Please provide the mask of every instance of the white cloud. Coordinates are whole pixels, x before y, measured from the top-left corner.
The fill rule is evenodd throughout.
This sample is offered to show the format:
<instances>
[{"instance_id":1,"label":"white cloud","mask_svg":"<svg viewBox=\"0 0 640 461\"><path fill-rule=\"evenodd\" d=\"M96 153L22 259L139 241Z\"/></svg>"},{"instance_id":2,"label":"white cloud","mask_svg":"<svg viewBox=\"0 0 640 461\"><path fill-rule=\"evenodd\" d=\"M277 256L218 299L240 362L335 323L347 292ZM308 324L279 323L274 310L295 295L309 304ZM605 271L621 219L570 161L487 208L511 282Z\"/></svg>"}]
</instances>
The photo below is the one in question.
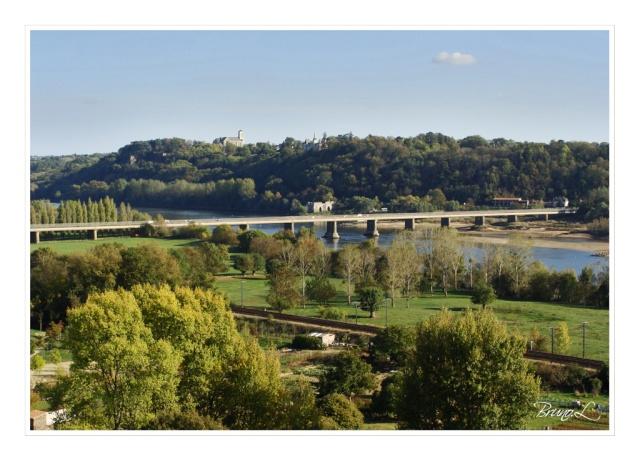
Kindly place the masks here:
<instances>
[{"instance_id":1,"label":"white cloud","mask_svg":"<svg viewBox=\"0 0 640 461\"><path fill-rule=\"evenodd\" d=\"M476 63L476 58L472 55L467 53L457 52L450 53L448 52L442 51L433 58L433 62L439 64L462 65L470 65Z\"/></svg>"}]
</instances>

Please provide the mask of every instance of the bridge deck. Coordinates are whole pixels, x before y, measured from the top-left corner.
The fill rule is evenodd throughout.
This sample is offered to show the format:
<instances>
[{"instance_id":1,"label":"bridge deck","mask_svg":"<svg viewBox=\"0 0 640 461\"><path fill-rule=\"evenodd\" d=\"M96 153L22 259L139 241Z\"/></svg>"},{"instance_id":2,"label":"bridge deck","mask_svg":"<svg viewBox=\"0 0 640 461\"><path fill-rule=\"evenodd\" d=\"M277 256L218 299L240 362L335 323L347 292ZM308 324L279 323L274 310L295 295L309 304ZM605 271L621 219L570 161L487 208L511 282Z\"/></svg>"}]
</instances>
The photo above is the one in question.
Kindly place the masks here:
<instances>
[{"instance_id":1,"label":"bridge deck","mask_svg":"<svg viewBox=\"0 0 640 461\"><path fill-rule=\"evenodd\" d=\"M501 209L445 212L389 213L318 215L275 216L258 217L216 218L169 220L165 220L165 225L170 228L184 227L192 224L206 226L233 225L247 225L328 222L362 222L370 220L383 221L394 221L412 219L468 218L479 217L537 216L542 215L558 215L575 213L576 209L566 208L545 208L543 209ZM48 224L32 224L29 230L42 232L122 229L136 228L147 223L153 225L154 221L132 221L127 222Z\"/></svg>"}]
</instances>

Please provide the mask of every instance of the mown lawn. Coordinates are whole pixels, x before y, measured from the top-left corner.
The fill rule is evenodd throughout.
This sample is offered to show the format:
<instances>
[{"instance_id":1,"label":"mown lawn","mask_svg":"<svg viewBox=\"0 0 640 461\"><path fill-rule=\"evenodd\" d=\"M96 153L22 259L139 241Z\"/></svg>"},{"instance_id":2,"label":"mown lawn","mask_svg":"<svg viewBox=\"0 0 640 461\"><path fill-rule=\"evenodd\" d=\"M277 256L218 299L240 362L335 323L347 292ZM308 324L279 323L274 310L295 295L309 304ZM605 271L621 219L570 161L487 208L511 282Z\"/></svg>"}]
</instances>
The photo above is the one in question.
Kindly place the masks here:
<instances>
[{"instance_id":1,"label":"mown lawn","mask_svg":"<svg viewBox=\"0 0 640 461\"><path fill-rule=\"evenodd\" d=\"M107 237L96 240L60 240L42 241L38 244L30 244L30 252L38 248L51 248L61 254L69 254L86 251L98 245L108 243L118 243L128 247L132 247L147 244L154 244L167 249L178 248L195 244L200 241L197 239L178 239L158 238L136 237Z\"/></svg>"},{"instance_id":2,"label":"mown lawn","mask_svg":"<svg viewBox=\"0 0 640 461\"><path fill-rule=\"evenodd\" d=\"M544 335L549 335L549 328L561 321L567 322L572 340L568 355L582 356L582 321L588 322L585 345L586 357L608 361L609 327L609 314L608 310L539 302L526 301L498 300L491 306L496 314L513 331L527 336L534 326ZM396 299L395 307L387 309L388 325L405 325L417 323L437 313L441 308L446 307L455 312L461 312L468 308L476 307L470 301L470 295L463 293L451 293L446 298L441 292L433 295L422 295L418 298L412 298L407 308L405 299ZM241 293L244 292L244 306L268 307L266 300L268 289L267 281L262 277L223 276L217 278L216 285L219 290L227 295L234 304L241 305ZM339 293L330 306L344 312L346 322L356 322L356 313L354 307L349 307L342 280L332 279ZM369 314L362 310L357 311L357 321L361 324L385 325L385 308L377 312L375 318L369 318ZM286 313L315 317L319 317L321 306L310 302L307 307L290 310Z\"/></svg>"}]
</instances>

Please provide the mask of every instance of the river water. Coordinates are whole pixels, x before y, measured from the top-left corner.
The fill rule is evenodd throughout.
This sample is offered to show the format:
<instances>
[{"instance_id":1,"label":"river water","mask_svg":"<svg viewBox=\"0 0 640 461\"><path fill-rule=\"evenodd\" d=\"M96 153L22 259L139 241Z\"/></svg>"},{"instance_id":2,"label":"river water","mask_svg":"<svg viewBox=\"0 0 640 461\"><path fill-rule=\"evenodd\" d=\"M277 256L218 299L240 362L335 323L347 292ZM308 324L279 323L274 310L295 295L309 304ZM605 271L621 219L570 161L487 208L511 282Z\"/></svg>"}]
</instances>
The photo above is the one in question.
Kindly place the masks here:
<instances>
[{"instance_id":1,"label":"river water","mask_svg":"<svg viewBox=\"0 0 640 461\"><path fill-rule=\"evenodd\" d=\"M584 267L591 266L597 274L608 266L608 258L593 256L590 250L581 250L532 246L532 259L542 261L549 269L560 270L569 269L579 273ZM167 219L199 219L217 217L257 217L261 214L243 213L239 214L219 212L192 210L178 210L159 208L139 208L140 211L145 211L153 216L160 214ZM346 225L342 227L339 223L338 228L340 239L334 242L323 240L329 248L338 249L347 243L359 243L367 239L363 234L363 229ZM481 259L485 251L492 243L463 242L463 251L466 259L472 258L477 261ZM389 246L398 230L378 228L380 235L377 240L377 244L381 246ZM270 235L282 230L282 225L254 225L250 228L260 230ZM326 230L324 224L314 227L314 233L321 239ZM301 227L313 227L311 224L296 225L296 232Z\"/></svg>"}]
</instances>

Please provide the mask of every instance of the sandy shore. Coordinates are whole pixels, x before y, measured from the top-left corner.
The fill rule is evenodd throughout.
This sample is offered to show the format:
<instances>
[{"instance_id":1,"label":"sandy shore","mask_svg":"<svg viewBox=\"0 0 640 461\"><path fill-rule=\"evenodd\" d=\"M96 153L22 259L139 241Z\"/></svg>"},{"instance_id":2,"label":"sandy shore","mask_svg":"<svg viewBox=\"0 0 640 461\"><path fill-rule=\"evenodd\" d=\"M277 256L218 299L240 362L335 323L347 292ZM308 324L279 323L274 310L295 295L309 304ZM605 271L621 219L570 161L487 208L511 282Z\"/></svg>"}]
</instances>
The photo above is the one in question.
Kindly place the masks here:
<instances>
[{"instance_id":1,"label":"sandy shore","mask_svg":"<svg viewBox=\"0 0 640 461\"><path fill-rule=\"evenodd\" d=\"M569 224L562 222L547 222L537 221L519 223L518 227L496 226L489 226L478 228L467 222L452 222L451 227L457 229L464 240L475 243L508 244L510 236L516 235L522 235L531 240L532 245L537 247L567 249L595 252L609 252L609 240L596 239L586 232L586 226L579 224ZM400 221L378 222L378 228L386 230L404 230L404 223ZM416 223L416 229L422 229L430 227L436 227L440 224L433 222ZM341 227L360 228L365 229L365 223L357 223L341 223Z\"/></svg>"}]
</instances>

